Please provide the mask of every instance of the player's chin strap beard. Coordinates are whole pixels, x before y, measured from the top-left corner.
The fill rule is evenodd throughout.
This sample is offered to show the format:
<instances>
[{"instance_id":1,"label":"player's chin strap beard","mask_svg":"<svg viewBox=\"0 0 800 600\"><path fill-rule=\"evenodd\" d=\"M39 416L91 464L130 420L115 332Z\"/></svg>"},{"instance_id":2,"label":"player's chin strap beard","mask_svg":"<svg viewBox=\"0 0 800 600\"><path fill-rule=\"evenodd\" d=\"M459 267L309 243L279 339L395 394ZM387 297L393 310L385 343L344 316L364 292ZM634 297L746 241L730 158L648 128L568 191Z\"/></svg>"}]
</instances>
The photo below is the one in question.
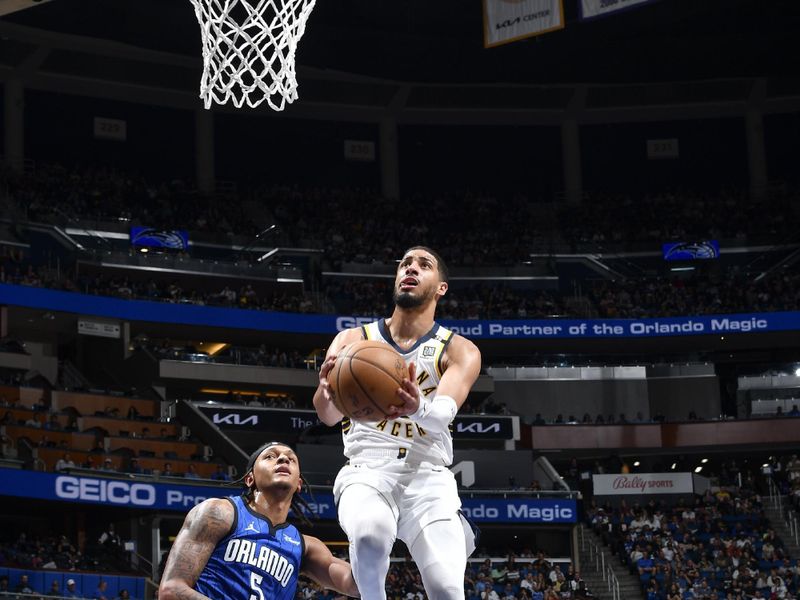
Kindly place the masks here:
<instances>
[{"instance_id":1,"label":"player's chin strap beard","mask_svg":"<svg viewBox=\"0 0 800 600\"><path fill-rule=\"evenodd\" d=\"M409 293L401 292L395 292L394 299L395 304L401 308L408 309L415 308L421 306L427 302L428 298L427 293L419 296L415 296Z\"/></svg>"}]
</instances>

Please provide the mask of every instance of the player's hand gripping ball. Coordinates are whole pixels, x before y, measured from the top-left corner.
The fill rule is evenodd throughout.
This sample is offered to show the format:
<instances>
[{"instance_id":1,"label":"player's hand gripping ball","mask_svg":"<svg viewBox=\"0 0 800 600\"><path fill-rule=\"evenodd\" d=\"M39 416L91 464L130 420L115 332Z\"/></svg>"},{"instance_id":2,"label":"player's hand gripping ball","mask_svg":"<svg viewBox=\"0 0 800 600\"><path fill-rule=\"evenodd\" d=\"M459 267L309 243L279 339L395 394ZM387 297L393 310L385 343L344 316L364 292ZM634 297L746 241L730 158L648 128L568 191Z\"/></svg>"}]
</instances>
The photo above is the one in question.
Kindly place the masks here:
<instances>
[{"instance_id":1,"label":"player's hand gripping ball","mask_svg":"<svg viewBox=\"0 0 800 600\"><path fill-rule=\"evenodd\" d=\"M333 401L339 411L349 418L359 421L378 421L391 416L390 407L403 405L396 392L404 380L410 376L404 359L391 347L385 343L365 340L353 343L343 348L337 355L336 362L327 377Z\"/></svg>"}]
</instances>

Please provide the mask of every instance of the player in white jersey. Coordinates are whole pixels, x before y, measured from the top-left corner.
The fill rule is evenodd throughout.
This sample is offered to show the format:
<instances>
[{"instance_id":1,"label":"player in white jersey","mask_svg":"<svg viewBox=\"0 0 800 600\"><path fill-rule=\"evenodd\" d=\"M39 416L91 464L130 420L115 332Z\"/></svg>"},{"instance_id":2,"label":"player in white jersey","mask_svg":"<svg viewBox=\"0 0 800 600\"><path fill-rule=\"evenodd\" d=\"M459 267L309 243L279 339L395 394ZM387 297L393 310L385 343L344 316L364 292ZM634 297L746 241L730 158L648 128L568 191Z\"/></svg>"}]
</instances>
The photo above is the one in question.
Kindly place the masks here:
<instances>
[{"instance_id":1,"label":"player in white jersey","mask_svg":"<svg viewBox=\"0 0 800 600\"><path fill-rule=\"evenodd\" d=\"M367 600L386 600L385 581L389 566L389 555L397 537L405 542L422 575L427 595L431 600L463 600L463 576L467 558L474 548L473 533L461 514L455 479L447 468L454 460L450 425L480 373L481 354L474 344L434 322L436 303L448 290L447 267L437 253L427 247L415 246L406 251L397 270L394 292L395 308L390 318L339 333L331 344L320 372L320 382L313 401L320 419L330 426L342 421L345 455L350 459L337 476L334 489L340 523L349 538L351 567L362 597ZM383 341L396 349L409 364L409 377L396 392L402 403L388 419L375 422L358 422L345 419L332 402L327 376L339 351L348 344L364 339Z\"/></svg>"}]
</instances>

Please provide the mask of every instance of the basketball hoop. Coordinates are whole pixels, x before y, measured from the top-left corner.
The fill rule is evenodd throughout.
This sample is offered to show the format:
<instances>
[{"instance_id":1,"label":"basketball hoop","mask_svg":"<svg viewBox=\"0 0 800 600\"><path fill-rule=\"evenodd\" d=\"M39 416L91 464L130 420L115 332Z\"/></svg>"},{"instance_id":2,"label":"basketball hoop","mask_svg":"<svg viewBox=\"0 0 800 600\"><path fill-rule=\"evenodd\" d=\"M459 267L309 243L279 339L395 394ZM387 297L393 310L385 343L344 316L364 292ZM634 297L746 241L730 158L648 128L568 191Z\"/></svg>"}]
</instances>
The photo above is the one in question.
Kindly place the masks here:
<instances>
[{"instance_id":1,"label":"basketball hoop","mask_svg":"<svg viewBox=\"0 0 800 600\"><path fill-rule=\"evenodd\" d=\"M317 0L191 0L201 29L204 69L200 91L206 110L214 103L222 105L231 102L239 109L245 104L254 109L265 101L273 110L280 111L298 98L295 65L295 57L297 46L304 33L307 20Z\"/></svg>"}]
</instances>

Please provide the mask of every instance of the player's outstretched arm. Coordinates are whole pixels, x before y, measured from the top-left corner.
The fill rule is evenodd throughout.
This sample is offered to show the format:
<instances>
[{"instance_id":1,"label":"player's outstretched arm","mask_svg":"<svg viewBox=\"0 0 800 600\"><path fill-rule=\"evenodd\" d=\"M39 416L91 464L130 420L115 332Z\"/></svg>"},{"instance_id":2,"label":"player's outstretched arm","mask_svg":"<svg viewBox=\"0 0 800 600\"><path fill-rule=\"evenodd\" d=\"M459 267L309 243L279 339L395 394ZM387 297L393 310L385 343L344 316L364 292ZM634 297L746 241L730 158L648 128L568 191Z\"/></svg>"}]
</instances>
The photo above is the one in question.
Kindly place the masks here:
<instances>
[{"instance_id":1,"label":"player's outstretched arm","mask_svg":"<svg viewBox=\"0 0 800 600\"><path fill-rule=\"evenodd\" d=\"M328 547L315 537L304 535L305 547L305 554L303 564L303 573L311 578L320 585L351 597L360 597L349 563L333 556Z\"/></svg>"},{"instance_id":2,"label":"player's outstretched arm","mask_svg":"<svg viewBox=\"0 0 800 600\"><path fill-rule=\"evenodd\" d=\"M189 512L169 554L159 588L159 600L200 600L208 598L192 589L219 541L229 533L234 517L234 509L229 501L221 499L209 499L196 506Z\"/></svg>"},{"instance_id":3,"label":"player's outstretched arm","mask_svg":"<svg viewBox=\"0 0 800 600\"><path fill-rule=\"evenodd\" d=\"M319 384L313 398L313 403L320 420L328 426L334 426L342 420L343 414L337 409L332 400L332 392L327 380L328 374L334 365L338 352L346 345L363 339L361 330L357 328L343 331L338 334L330 344L324 361L319 374Z\"/></svg>"}]
</instances>

